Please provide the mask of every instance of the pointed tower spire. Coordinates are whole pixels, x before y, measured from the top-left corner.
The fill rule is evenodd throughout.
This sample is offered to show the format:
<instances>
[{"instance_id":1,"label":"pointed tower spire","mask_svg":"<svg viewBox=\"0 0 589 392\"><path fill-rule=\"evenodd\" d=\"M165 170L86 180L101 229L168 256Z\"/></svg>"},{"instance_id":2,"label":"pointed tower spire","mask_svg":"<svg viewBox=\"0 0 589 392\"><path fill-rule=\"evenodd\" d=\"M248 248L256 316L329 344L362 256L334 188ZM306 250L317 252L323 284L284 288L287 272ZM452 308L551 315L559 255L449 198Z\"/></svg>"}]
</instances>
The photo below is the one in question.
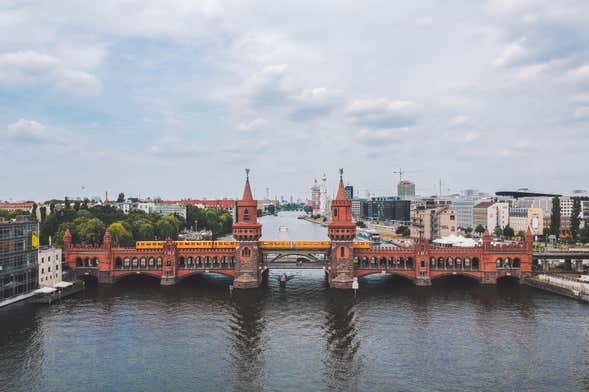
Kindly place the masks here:
<instances>
[{"instance_id":1,"label":"pointed tower spire","mask_svg":"<svg viewBox=\"0 0 589 392\"><path fill-rule=\"evenodd\" d=\"M338 170L340 171L340 175L339 186L335 200L348 200L346 193L345 194L345 189L343 181L343 169L341 168Z\"/></svg>"},{"instance_id":2,"label":"pointed tower spire","mask_svg":"<svg viewBox=\"0 0 589 392\"><path fill-rule=\"evenodd\" d=\"M242 198L242 200L247 201L253 201L253 197L249 181L249 174L250 170L251 169L247 168L245 169L246 175L246 181Z\"/></svg>"}]
</instances>

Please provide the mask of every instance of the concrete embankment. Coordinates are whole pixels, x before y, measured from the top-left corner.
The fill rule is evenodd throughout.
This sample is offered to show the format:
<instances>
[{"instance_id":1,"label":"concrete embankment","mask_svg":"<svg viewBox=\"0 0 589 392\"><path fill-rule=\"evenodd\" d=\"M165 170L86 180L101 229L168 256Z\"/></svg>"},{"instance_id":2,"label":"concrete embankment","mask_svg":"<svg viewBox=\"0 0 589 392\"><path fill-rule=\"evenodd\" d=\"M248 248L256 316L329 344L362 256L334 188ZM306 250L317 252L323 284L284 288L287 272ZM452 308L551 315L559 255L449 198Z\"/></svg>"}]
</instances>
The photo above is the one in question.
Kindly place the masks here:
<instances>
[{"instance_id":1,"label":"concrete embankment","mask_svg":"<svg viewBox=\"0 0 589 392\"><path fill-rule=\"evenodd\" d=\"M526 284L536 288L585 302L589 303L589 284L570 278L564 278L556 276L542 275L537 275L526 279Z\"/></svg>"},{"instance_id":2,"label":"concrete embankment","mask_svg":"<svg viewBox=\"0 0 589 392\"><path fill-rule=\"evenodd\" d=\"M302 218L305 220L312 223L319 224L323 226L327 226L328 224L328 222L324 222L323 219L324 218L315 219L308 217L304 217L306 218Z\"/></svg>"}]
</instances>

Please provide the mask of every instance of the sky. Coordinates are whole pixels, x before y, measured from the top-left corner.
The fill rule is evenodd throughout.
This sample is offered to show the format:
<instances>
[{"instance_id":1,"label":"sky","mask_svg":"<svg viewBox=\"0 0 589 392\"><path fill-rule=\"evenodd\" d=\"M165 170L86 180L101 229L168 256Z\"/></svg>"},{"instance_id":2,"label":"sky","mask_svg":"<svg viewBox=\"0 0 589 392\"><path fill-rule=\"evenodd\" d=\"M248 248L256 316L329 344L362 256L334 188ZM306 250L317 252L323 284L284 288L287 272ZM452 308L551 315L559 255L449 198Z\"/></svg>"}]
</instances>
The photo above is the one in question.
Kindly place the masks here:
<instances>
[{"instance_id":1,"label":"sky","mask_svg":"<svg viewBox=\"0 0 589 392\"><path fill-rule=\"evenodd\" d=\"M471 188L489 192L524 187L550 193L589 188L588 170L589 132L589 1L522 0L322 1L105 0L98 2L66 0L2 0L0 8L0 200L26 200L99 195L160 196L168 199L238 197L243 190L244 168L250 168L255 197L262 198L270 187L270 195L306 197L314 179L326 174L330 191L335 192L339 168L344 168L345 182L378 195L395 195L399 168L409 172L403 177L416 182L419 195L436 194L441 179L444 194Z\"/></svg>"}]
</instances>

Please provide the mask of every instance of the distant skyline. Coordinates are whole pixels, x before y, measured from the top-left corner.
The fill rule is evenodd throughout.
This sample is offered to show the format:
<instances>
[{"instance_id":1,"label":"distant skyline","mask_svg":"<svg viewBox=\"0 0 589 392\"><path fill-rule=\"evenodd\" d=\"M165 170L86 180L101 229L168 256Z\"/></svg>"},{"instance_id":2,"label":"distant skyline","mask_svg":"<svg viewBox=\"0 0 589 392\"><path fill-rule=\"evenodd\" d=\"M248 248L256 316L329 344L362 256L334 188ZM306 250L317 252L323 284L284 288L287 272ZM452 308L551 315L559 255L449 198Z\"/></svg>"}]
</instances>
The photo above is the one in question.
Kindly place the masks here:
<instances>
[{"instance_id":1,"label":"distant skyline","mask_svg":"<svg viewBox=\"0 0 589 392\"><path fill-rule=\"evenodd\" d=\"M589 1L522 0L389 2L318 2L150 0L97 2L5 0L0 8L0 200L46 199L73 196L135 195L160 196L169 200L188 197L228 198L241 196L245 166L252 169L252 185L261 199L269 186L272 195L306 197L314 180L327 173L330 191L334 193L340 167L344 167L345 182L381 195L395 194L399 168L416 171L404 177L416 183L418 194L434 194L440 178L445 192L473 188L488 192L525 187L539 191L565 193L588 188L587 157L589 146Z\"/></svg>"}]
</instances>

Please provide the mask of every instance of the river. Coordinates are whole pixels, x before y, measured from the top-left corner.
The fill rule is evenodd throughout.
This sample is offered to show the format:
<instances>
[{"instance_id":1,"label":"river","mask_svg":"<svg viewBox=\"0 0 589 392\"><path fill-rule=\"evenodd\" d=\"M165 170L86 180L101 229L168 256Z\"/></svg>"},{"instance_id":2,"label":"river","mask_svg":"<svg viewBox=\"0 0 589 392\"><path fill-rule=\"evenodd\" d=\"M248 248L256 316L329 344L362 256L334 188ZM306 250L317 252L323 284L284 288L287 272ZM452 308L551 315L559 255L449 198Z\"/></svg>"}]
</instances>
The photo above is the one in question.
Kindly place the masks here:
<instances>
[{"instance_id":1,"label":"river","mask_svg":"<svg viewBox=\"0 0 589 392\"><path fill-rule=\"evenodd\" d=\"M540 391L589 391L589 306L524 286L484 287L461 281L447 281L429 288L415 287L401 280L379 275L360 280L359 294L329 290L321 270L307 271L295 270L287 288L281 288L276 280L279 272L271 273L267 284L257 290L228 292L229 280L212 276L193 278L173 287L160 287L157 280L130 278L112 286L90 287L81 295L51 306L21 305L0 311L0 391L158 391L187 390L210 391L240 390L263 391L393 391L517 390ZM264 218L264 239L324 239L326 228L297 219L294 212ZM288 225L288 232L278 232L280 225Z\"/></svg>"}]
</instances>

